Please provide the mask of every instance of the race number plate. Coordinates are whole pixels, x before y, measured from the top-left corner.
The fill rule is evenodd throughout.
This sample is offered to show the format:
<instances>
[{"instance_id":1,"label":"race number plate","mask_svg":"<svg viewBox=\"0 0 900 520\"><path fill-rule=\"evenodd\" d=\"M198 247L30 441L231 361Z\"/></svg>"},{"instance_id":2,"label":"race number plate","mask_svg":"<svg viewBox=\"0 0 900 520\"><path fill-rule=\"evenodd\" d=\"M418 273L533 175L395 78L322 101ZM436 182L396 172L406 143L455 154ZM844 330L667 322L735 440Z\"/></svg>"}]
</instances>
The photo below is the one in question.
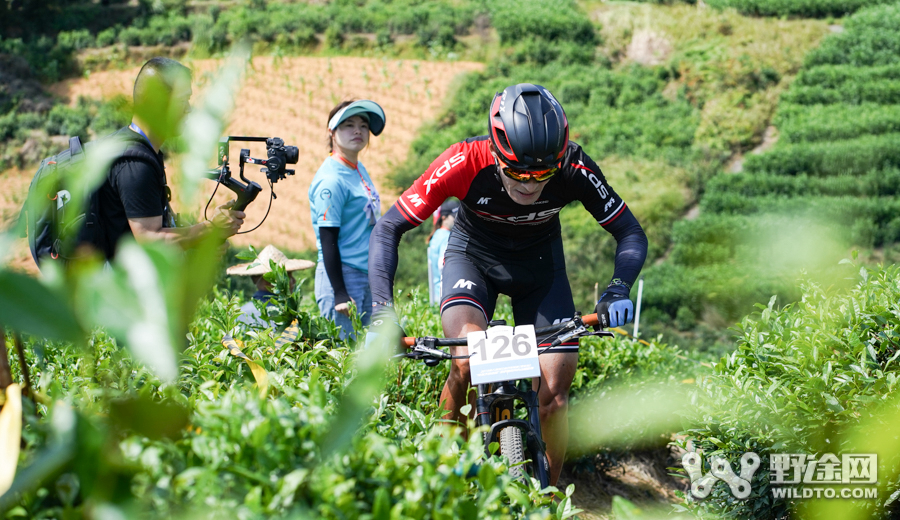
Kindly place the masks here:
<instances>
[{"instance_id":1,"label":"race number plate","mask_svg":"<svg viewBox=\"0 0 900 520\"><path fill-rule=\"evenodd\" d=\"M540 370L535 332L533 325L525 325L517 327L501 326L493 327L485 331L472 332L467 335L471 376L472 384L480 384L534 377L540 377Z\"/></svg>"}]
</instances>

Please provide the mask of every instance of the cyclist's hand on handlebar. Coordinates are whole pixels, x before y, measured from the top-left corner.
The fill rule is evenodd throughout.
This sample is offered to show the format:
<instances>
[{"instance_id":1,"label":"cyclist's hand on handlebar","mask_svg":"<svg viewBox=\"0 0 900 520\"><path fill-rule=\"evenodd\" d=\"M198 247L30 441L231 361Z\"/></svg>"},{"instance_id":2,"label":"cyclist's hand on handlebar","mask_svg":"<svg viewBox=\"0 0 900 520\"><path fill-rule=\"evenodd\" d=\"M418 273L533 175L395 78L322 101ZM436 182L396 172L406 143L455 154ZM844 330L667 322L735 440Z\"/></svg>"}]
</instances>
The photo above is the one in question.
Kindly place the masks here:
<instances>
[{"instance_id":1,"label":"cyclist's hand on handlebar","mask_svg":"<svg viewBox=\"0 0 900 520\"><path fill-rule=\"evenodd\" d=\"M371 324L365 339L365 348L369 348L380 341L390 341L392 344L392 352L400 338L404 337L405 333L399 323L398 317L393 307L383 305L379 305L374 309Z\"/></svg>"},{"instance_id":2,"label":"cyclist's hand on handlebar","mask_svg":"<svg viewBox=\"0 0 900 520\"><path fill-rule=\"evenodd\" d=\"M628 295L625 288L610 287L601 296L595 307L595 311L599 321L599 326L603 328L618 327L632 321L634 317L634 306Z\"/></svg>"}]
</instances>

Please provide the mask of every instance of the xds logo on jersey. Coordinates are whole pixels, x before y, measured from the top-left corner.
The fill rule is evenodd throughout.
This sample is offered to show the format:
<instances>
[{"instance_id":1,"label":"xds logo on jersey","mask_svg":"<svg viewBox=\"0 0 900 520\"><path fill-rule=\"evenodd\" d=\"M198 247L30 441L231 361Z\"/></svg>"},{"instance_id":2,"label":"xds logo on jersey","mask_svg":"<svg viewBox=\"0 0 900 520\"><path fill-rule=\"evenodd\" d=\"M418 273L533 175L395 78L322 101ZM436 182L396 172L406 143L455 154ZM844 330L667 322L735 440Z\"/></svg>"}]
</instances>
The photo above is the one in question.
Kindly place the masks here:
<instances>
[{"instance_id":1,"label":"xds logo on jersey","mask_svg":"<svg viewBox=\"0 0 900 520\"><path fill-rule=\"evenodd\" d=\"M580 170L581 174L585 176L597 191L601 198L606 199L608 195L608 191L606 187L602 182L590 169L586 167L582 161L577 164L572 164L573 167Z\"/></svg>"},{"instance_id":2,"label":"xds logo on jersey","mask_svg":"<svg viewBox=\"0 0 900 520\"><path fill-rule=\"evenodd\" d=\"M486 212L476 211L476 214L487 220L497 222L519 224L517 223L537 224L545 222L549 220L555 215L560 212L562 208L553 208L544 211L534 212L524 215L514 216L506 216L494 215Z\"/></svg>"},{"instance_id":3,"label":"xds logo on jersey","mask_svg":"<svg viewBox=\"0 0 900 520\"><path fill-rule=\"evenodd\" d=\"M434 170L428 180L424 182L426 189L426 195L430 193L431 185L437 182L440 178L454 167L461 163L465 160L465 156L461 151L446 161L439 167Z\"/></svg>"}]
</instances>

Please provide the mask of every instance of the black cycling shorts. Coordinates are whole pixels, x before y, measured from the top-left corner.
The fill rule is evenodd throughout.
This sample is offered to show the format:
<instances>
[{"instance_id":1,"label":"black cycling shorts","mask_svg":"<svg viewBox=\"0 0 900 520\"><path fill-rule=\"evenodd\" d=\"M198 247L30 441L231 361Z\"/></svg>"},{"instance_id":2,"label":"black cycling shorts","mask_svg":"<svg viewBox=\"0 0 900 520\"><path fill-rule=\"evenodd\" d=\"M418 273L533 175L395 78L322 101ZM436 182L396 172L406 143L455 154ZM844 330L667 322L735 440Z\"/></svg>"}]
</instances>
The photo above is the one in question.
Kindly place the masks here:
<instances>
[{"instance_id":1,"label":"black cycling shorts","mask_svg":"<svg viewBox=\"0 0 900 520\"><path fill-rule=\"evenodd\" d=\"M499 293L506 294L511 298L515 323L519 325L532 324L537 328L569 320L576 312L569 283L567 278L561 236L524 251L501 251L500 247L489 250L454 230L449 239L444 259L442 283L441 313L456 305L468 305L479 309L484 315L486 323L491 321ZM578 341L574 340L553 349L556 353L578 353Z\"/></svg>"}]
</instances>

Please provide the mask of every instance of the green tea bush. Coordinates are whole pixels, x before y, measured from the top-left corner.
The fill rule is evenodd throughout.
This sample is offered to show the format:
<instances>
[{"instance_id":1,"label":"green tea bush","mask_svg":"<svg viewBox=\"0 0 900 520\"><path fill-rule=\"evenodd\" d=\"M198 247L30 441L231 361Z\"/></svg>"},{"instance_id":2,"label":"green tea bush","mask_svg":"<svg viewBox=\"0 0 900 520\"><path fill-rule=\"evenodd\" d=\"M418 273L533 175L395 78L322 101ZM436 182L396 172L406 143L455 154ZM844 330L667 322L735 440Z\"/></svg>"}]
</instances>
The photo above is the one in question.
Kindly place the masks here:
<instances>
[{"instance_id":1,"label":"green tea bush","mask_svg":"<svg viewBox=\"0 0 900 520\"><path fill-rule=\"evenodd\" d=\"M96 46L96 42L95 39L87 29L82 29L80 30L60 32L57 36L57 45L65 49L80 50Z\"/></svg>"},{"instance_id":2,"label":"green tea bush","mask_svg":"<svg viewBox=\"0 0 900 520\"><path fill-rule=\"evenodd\" d=\"M723 357L712 374L698 382L695 407L686 418L691 427L683 432L706 457L717 455L730 459L733 467L745 451L756 451L764 461L752 481L752 495L747 501L731 499L726 486L719 486L706 501L687 503L700 512L713 512L737 518L759 519L781 517L792 504L773 499L766 462L770 453L803 453L813 455L825 453L859 453L860 445L850 434L857 427L878 429L872 418L886 397L895 393L899 381L897 363L900 333L896 302L900 301L900 266L872 269L860 268L861 281L850 291L832 291L810 282L804 285L802 299L778 309L774 298L755 315L742 320L737 329L739 336L735 351ZM894 479L897 460L879 456L879 490L884 498L898 487ZM868 447L885 453L887 446Z\"/></svg>"},{"instance_id":3,"label":"green tea bush","mask_svg":"<svg viewBox=\"0 0 900 520\"><path fill-rule=\"evenodd\" d=\"M852 139L830 142L797 143L778 146L765 153L746 157L743 168L749 173L760 172L770 172L791 175L803 173L820 176L846 174L862 174L874 170L900 166L900 133L892 133L874 136L864 136Z\"/></svg>"},{"instance_id":4,"label":"green tea bush","mask_svg":"<svg viewBox=\"0 0 900 520\"><path fill-rule=\"evenodd\" d=\"M812 51L805 60L805 67L814 67L820 65L835 65L844 64L860 67L892 65L900 63L900 10L900 6L892 1L890 4L863 10L848 18L844 25L845 31L825 39L820 47Z\"/></svg>"},{"instance_id":5,"label":"green tea bush","mask_svg":"<svg viewBox=\"0 0 900 520\"><path fill-rule=\"evenodd\" d=\"M325 518L530 518L533 513L565 519L567 505L553 505L536 490L511 481L503 458L485 457L480 436L473 434L468 442L443 424L437 401L447 368L405 362L362 369L356 360L366 355L335 339L334 325L309 313L319 313L311 298L298 303L300 291L287 296L277 288L279 309L288 312L277 321L299 320L299 338L278 347L270 332L236 325L241 299L219 291L200 303L196 318L189 324L177 380L165 384L120 348L115 339L101 331L93 333L86 348L26 337L26 353L41 405L26 411L25 445L20 466L45 463L57 440L72 434L54 427L47 417L63 415L72 405L78 433L71 445L78 450L71 460L64 450L54 462L64 478L51 477L14 502L13 514L33 518L57 516L63 511L81 512L98 499L121 512L139 511L142 518L170 518L174 516L295 518L301 514ZM613 341L590 340L572 393L585 398L602 391L604 380L641 384L644 380L679 380L697 369L697 363L682 356L677 348L653 343L642 345L620 337ZM416 297L397 298L411 334L437 333L438 315ZM225 334L234 334L249 362L231 353L220 343ZM284 272L273 281L282 289L288 286ZM261 367L263 376L251 374L249 361ZM374 396L359 393L374 383ZM13 376L22 377L14 360ZM268 381L264 391L259 376ZM388 387L377 386L383 377ZM342 416L347 408L358 411ZM502 318L510 309L500 308Z\"/></svg>"},{"instance_id":6,"label":"green tea bush","mask_svg":"<svg viewBox=\"0 0 900 520\"><path fill-rule=\"evenodd\" d=\"M827 88L816 86L795 86L782 96L782 101L803 105L832 104L840 103L854 105L865 103L874 103L887 105L900 103L900 81L892 79L879 80L855 81L843 83L836 88Z\"/></svg>"},{"instance_id":7,"label":"green tea bush","mask_svg":"<svg viewBox=\"0 0 900 520\"><path fill-rule=\"evenodd\" d=\"M792 176L764 173L743 173L713 177L707 184L705 195L714 198L731 194L746 198L767 196L780 197L821 196L878 197L900 197L900 169L890 169L870 172L863 175L843 175L824 177L802 175ZM704 206L704 210L719 211L710 206Z\"/></svg>"},{"instance_id":8,"label":"green tea bush","mask_svg":"<svg viewBox=\"0 0 900 520\"><path fill-rule=\"evenodd\" d=\"M522 2L503 0L490 3L491 24L496 28L502 43L509 45L523 40L542 39L549 41L572 41L581 46L593 46L600 42L588 17L572 16L578 10L573 0L529 0Z\"/></svg>"},{"instance_id":9,"label":"green tea bush","mask_svg":"<svg viewBox=\"0 0 900 520\"><path fill-rule=\"evenodd\" d=\"M834 105L796 105L782 102L778 107L773 123L779 129L779 139L793 143L819 141L834 141L859 137L865 135L874 135L900 132L900 105L881 105L870 103L855 105L838 104Z\"/></svg>"},{"instance_id":10,"label":"green tea bush","mask_svg":"<svg viewBox=\"0 0 900 520\"><path fill-rule=\"evenodd\" d=\"M792 85L809 86L818 86L823 88L832 89L838 88L849 83L862 84L874 81L885 80L900 80L900 64L865 67L854 65L824 65L801 69Z\"/></svg>"},{"instance_id":11,"label":"green tea bush","mask_svg":"<svg viewBox=\"0 0 900 520\"><path fill-rule=\"evenodd\" d=\"M746 215L757 214L784 214L805 218L813 218L823 223L830 223L839 229L849 230L851 243L867 247L879 247L900 241L900 201L894 196L866 198L847 196L826 196L816 195L789 197L770 195L755 197L746 197L736 193L723 193L704 196L701 204L702 210L724 214Z\"/></svg>"},{"instance_id":12,"label":"green tea bush","mask_svg":"<svg viewBox=\"0 0 900 520\"><path fill-rule=\"evenodd\" d=\"M864 8L880 4L891 3L893 0L708 0L707 4L714 7L723 8L734 8L744 14L756 16L790 16L820 18L840 17Z\"/></svg>"}]
</instances>

